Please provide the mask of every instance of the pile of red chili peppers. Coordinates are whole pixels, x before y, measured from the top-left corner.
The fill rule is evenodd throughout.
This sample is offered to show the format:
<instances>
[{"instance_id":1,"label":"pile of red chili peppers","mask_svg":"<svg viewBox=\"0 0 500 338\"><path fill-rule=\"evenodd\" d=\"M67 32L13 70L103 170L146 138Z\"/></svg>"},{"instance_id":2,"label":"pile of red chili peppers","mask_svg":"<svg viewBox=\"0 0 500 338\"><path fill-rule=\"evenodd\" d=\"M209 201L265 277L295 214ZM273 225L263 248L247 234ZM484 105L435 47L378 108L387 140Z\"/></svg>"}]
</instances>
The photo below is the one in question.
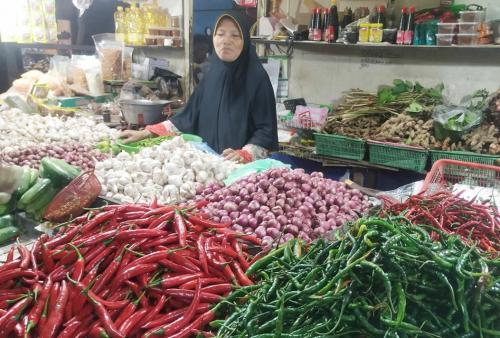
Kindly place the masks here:
<instances>
[{"instance_id":1,"label":"pile of red chili peppers","mask_svg":"<svg viewBox=\"0 0 500 338\"><path fill-rule=\"evenodd\" d=\"M424 193L412 196L403 203L399 203L386 205L386 211L395 215L401 215L409 219L412 223L417 225L421 224L430 225L447 233L459 235L464 241L472 244L477 243L478 247L489 253L496 255L500 249L500 214L498 209L492 205L476 203L475 201L469 201L462 198L460 193L454 194L448 191L442 191L429 196ZM440 236L434 231L431 236L436 240Z\"/></svg>"},{"instance_id":2,"label":"pile of red chili peppers","mask_svg":"<svg viewBox=\"0 0 500 338\"><path fill-rule=\"evenodd\" d=\"M197 206L185 207L150 205L126 205L108 206L79 217L64 227L53 237L41 236L30 250L18 244L19 257L14 258L14 245L9 253L6 263L0 266L0 337L16 336L21 337L145 337L164 336L173 338L188 337L195 333L210 334L201 331L214 317L217 303L231 292L233 286L253 284L244 273L251 263L248 249L261 243L256 237L235 232L227 228L228 224L218 224L210 221L197 211L205 202L199 202Z\"/></svg>"}]
</instances>

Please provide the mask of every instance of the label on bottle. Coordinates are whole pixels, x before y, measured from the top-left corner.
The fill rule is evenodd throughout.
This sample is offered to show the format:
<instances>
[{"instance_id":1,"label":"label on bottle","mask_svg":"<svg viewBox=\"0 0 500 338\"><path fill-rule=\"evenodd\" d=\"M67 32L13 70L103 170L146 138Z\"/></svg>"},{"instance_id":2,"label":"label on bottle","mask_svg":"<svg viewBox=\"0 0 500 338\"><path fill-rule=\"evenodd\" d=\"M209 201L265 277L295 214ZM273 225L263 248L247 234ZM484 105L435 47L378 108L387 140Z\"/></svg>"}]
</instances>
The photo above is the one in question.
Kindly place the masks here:
<instances>
[{"instance_id":1,"label":"label on bottle","mask_svg":"<svg viewBox=\"0 0 500 338\"><path fill-rule=\"evenodd\" d=\"M412 45L413 43L414 32L410 30L404 32L404 44L407 45Z\"/></svg>"},{"instance_id":2,"label":"label on bottle","mask_svg":"<svg viewBox=\"0 0 500 338\"><path fill-rule=\"evenodd\" d=\"M316 41L321 41L322 39L322 30L320 29L315 28L313 31L313 40Z\"/></svg>"},{"instance_id":3,"label":"label on bottle","mask_svg":"<svg viewBox=\"0 0 500 338\"><path fill-rule=\"evenodd\" d=\"M334 27L332 26L328 26L326 30L324 32L324 41L332 43L332 42L336 42L334 40Z\"/></svg>"},{"instance_id":4,"label":"label on bottle","mask_svg":"<svg viewBox=\"0 0 500 338\"><path fill-rule=\"evenodd\" d=\"M397 32L397 36L396 43L400 45L404 44L404 38L405 32L401 30L398 30Z\"/></svg>"}]
</instances>

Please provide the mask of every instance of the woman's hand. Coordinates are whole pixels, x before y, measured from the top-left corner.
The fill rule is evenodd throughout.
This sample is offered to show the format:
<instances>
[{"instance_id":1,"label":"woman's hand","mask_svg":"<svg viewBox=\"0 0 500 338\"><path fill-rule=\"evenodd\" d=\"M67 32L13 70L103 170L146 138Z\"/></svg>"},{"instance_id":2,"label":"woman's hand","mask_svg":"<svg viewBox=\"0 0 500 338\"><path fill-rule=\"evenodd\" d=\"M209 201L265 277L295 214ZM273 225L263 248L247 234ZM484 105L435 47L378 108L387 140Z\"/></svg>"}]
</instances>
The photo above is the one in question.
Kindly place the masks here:
<instances>
[{"instance_id":1,"label":"woman's hand","mask_svg":"<svg viewBox=\"0 0 500 338\"><path fill-rule=\"evenodd\" d=\"M128 143L142 140L152 136L152 133L147 130L142 130L138 131L132 130L126 130L122 132L121 132L119 136L119 138L123 140L123 143L127 144Z\"/></svg>"},{"instance_id":2,"label":"woman's hand","mask_svg":"<svg viewBox=\"0 0 500 338\"><path fill-rule=\"evenodd\" d=\"M222 154L226 160L229 160L234 161L240 163L248 163L252 161L252 157L250 153L248 151L244 150L236 150L229 148L225 150L224 150Z\"/></svg>"}]
</instances>

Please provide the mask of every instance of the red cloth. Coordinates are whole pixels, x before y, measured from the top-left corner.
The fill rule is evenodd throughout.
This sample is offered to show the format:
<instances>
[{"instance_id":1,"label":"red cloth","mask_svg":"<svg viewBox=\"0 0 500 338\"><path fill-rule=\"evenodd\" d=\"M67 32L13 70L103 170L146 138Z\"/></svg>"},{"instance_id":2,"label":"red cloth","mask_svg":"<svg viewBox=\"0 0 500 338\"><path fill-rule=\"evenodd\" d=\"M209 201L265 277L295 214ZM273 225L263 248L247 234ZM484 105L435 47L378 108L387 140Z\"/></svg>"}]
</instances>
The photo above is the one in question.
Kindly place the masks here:
<instances>
[{"instance_id":1,"label":"red cloth","mask_svg":"<svg viewBox=\"0 0 500 338\"><path fill-rule=\"evenodd\" d=\"M252 162L253 158L252 154L249 151L245 150L238 150L239 155L243 158L243 163L248 163Z\"/></svg>"}]
</instances>

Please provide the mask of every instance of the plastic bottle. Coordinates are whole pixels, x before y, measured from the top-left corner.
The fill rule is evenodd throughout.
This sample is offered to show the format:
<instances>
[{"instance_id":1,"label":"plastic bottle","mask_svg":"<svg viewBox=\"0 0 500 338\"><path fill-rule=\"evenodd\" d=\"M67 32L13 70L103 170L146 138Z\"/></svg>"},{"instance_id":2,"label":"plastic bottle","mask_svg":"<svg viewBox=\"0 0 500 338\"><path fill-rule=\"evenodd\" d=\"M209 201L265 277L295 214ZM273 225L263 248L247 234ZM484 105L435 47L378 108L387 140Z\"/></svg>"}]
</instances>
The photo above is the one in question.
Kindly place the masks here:
<instances>
[{"instance_id":1,"label":"plastic bottle","mask_svg":"<svg viewBox=\"0 0 500 338\"><path fill-rule=\"evenodd\" d=\"M410 6L407 25L404 35L404 44L406 45L410 45L414 42L413 41L415 26L415 8L414 6Z\"/></svg>"},{"instance_id":2,"label":"plastic bottle","mask_svg":"<svg viewBox=\"0 0 500 338\"><path fill-rule=\"evenodd\" d=\"M339 31L340 25L338 11L337 5L337 1L336 0L332 0L331 2L330 15L333 28L333 41L331 42L335 42L338 40L339 36Z\"/></svg>"},{"instance_id":3,"label":"plastic bottle","mask_svg":"<svg viewBox=\"0 0 500 338\"><path fill-rule=\"evenodd\" d=\"M125 31L126 31L124 26L125 22L125 13L122 6L118 6L116 11L114 15L115 25L115 32L117 35L118 40L123 41L125 40Z\"/></svg>"},{"instance_id":4,"label":"plastic bottle","mask_svg":"<svg viewBox=\"0 0 500 338\"><path fill-rule=\"evenodd\" d=\"M133 45L139 45L140 43L140 34L141 30L140 25L140 17L138 9L135 3L131 6L130 12L129 29L129 43Z\"/></svg>"},{"instance_id":5,"label":"plastic bottle","mask_svg":"<svg viewBox=\"0 0 500 338\"><path fill-rule=\"evenodd\" d=\"M400 45L404 44L404 34L406 29L408 17L408 13L406 5L402 7L400 22L397 33L397 44Z\"/></svg>"},{"instance_id":6,"label":"plastic bottle","mask_svg":"<svg viewBox=\"0 0 500 338\"><path fill-rule=\"evenodd\" d=\"M377 18L375 23L380 24L381 24L384 26L386 25L385 12L385 7L382 5L377 8Z\"/></svg>"}]
</instances>

